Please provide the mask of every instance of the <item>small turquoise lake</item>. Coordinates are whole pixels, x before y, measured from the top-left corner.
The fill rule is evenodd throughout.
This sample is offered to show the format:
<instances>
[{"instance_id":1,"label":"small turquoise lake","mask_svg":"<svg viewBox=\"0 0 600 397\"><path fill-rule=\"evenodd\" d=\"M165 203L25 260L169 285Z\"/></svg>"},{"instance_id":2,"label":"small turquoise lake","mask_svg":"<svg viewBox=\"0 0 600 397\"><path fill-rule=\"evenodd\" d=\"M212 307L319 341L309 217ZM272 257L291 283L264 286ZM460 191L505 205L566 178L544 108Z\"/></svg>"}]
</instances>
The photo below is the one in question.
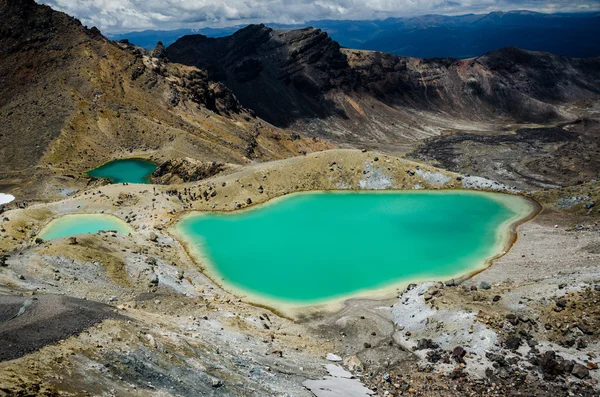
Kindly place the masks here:
<instances>
[{"instance_id":1,"label":"small turquoise lake","mask_svg":"<svg viewBox=\"0 0 600 397\"><path fill-rule=\"evenodd\" d=\"M65 237L73 236L81 234L94 234L101 230L114 230L120 233L126 234L134 231L127 223L120 219L111 215L99 214L74 214L72 215L66 215L53 220L37 235L44 240L50 240Z\"/></svg>"},{"instance_id":2,"label":"small turquoise lake","mask_svg":"<svg viewBox=\"0 0 600 397\"><path fill-rule=\"evenodd\" d=\"M175 232L214 280L239 294L257 297L259 301L299 304L309 304L347 297L359 293L370 293L412 281L439 280L466 274L484 266L487 260L505 251L510 243L512 226L535 211L532 202L522 197L488 193L460 191L412 191L376 193L319 192L292 194L251 209L226 213L192 213L183 216L175 226Z\"/></svg>"},{"instance_id":3,"label":"small turquoise lake","mask_svg":"<svg viewBox=\"0 0 600 397\"><path fill-rule=\"evenodd\" d=\"M125 159L123 160L115 160L87 172L87 175L94 178L105 178L110 180L114 183L123 183L140 184L151 183L150 177L153 172L157 169L157 165L149 161L138 159Z\"/></svg>"}]
</instances>

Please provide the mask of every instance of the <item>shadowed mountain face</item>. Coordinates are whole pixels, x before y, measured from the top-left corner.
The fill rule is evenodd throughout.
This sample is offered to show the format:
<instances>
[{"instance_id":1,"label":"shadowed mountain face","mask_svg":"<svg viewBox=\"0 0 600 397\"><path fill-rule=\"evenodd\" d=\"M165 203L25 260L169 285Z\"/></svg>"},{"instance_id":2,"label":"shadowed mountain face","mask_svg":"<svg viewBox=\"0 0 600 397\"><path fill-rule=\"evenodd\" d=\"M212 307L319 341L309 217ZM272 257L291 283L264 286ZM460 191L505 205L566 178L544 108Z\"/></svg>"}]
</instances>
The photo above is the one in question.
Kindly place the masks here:
<instances>
[{"instance_id":1,"label":"shadowed mountain face","mask_svg":"<svg viewBox=\"0 0 600 397\"><path fill-rule=\"evenodd\" d=\"M161 46L151 53L128 44L108 41L96 28L87 29L75 19L29 0L0 0L0 145L0 185L18 185L23 189L29 189L24 181L40 180L49 181L52 175L61 181L54 180L52 190L68 186L85 171L113 158L136 155L155 155L156 159L182 157L241 164L253 159L287 157L309 149L304 143L312 144L263 125L237 101L231 91L220 83L209 80L205 71L168 62Z\"/></svg>"},{"instance_id":2,"label":"shadowed mountain face","mask_svg":"<svg viewBox=\"0 0 600 397\"><path fill-rule=\"evenodd\" d=\"M326 33L312 29L278 32L262 25L252 25L227 37L214 39L199 35L184 36L167 49L168 57L174 62L190 65L207 70L210 78L222 82L233 90L240 102L250 106L258 116L278 126L287 127L299 118L324 118L336 113L336 105L325 98L325 94L341 84L346 85L347 71L348 66L346 56L341 52L338 44L330 39Z\"/></svg>"},{"instance_id":3,"label":"shadowed mountain face","mask_svg":"<svg viewBox=\"0 0 600 397\"><path fill-rule=\"evenodd\" d=\"M232 90L243 105L254 110L257 115L278 126L285 127L292 126L334 135L353 133L357 135L382 134L386 136L403 134L413 138L424 137L415 128L406 135L403 131L412 130L408 125L415 112L425 112L432 118L440 117L483 122L492 119L522 122L545 122L565 117L561 104L594 97L600 93L600 58L572 59L545 53L532 52L510 47L468 60L408 58L382 53L343 49L324 32L310 28L292 31L276 31L262 25L251 25L230 36L216 39L195 35L183 37L167 48L169 60L206 69L210 78L221 81Z\"/></svg>"}]
</instances>

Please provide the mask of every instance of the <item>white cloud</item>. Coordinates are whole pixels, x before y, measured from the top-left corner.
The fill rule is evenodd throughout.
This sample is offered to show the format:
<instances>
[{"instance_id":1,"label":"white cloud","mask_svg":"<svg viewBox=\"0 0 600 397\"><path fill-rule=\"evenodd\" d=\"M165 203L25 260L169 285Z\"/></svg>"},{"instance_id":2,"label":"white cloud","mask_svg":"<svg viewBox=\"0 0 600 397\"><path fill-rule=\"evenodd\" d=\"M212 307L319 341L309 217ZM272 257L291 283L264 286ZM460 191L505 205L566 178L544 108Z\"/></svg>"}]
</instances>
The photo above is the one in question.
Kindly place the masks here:
<instances>
[{"instance_id":1,"label":"white cloud","mask_svg":"<svg viewBox=\"0 0 600 397\"><path fill-rule=\"evenodd\" d=\"M600 3L596 0L398 0L228 0L224 1L220 0L37 0L78 18L87 26L96 26L105 32L122 32L136 30L212 27L262 22L301 23L309 20L332 19L376 19L432 13L441 14L480 13L498 10L524 9L545 12L600 10Z\"/></svg>"}]
</instances>

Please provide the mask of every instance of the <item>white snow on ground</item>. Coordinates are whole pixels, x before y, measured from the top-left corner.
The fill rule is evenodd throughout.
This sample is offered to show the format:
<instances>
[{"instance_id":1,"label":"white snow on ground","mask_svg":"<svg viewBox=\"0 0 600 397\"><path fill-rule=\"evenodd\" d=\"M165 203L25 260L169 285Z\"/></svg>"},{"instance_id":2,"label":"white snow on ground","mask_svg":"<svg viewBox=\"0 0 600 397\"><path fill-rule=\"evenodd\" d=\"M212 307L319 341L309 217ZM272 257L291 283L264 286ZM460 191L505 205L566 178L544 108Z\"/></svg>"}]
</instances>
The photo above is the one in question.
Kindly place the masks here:
<instances>
[{"instance_id":1,"label":"white snow on ground","mask_svg":"<svg viewBox=\"0 0 600 397\"><path fill-rule=\"evenodd\" d=\"M470 189L484 189L497 191L518 192L519 190L505 185L489 179L483 177L473 176L468 176L463 178L462 183L463 188Z\"/></svg>"},{"instance_id":2,"label":"white snow on ground","mask_svg":"<svg viewBox=\"0 0 600 397\"><path fill-rule=\"evenodd\" d=\"M16 199L15 198L15 197L9 194L0 193L0 205L9 203Z\"/></svg>"},{"instance_id":3,"label":"white snow on ground","mask_svg":"<svg viewBox=\"0 0 600 397\"><path fill-rule=\"evenodd\" d=\"M331 376L326 376L320 380L307 380L303 382L303 385L312 392L315 396L320 397L367 397L374 394L374 392L367 388L358 380L353 378L351 373L339 366L330 364L326 366L326 367Z\"/></svg>"},{"instance_id":4,"label":"white snow on ground","mask_svg":"<svg viewBox=\"0 0 600 397\"><path fill-rule=\"evenodd\" d=\"M452 178L439 172L432 172L424 171L421 169L417 169L416 172L417 175L425 180L430 183L437 186L444 186L451 181Z\"/></svg>"},{"instance_id":5,"label":"white snow on ground","mask_svg":"<svg viewBox=\"0 0 600 397\"><path fill-rule=\"evenodd\" d=\"M365 162L364 167L363 177L359 180L358 185L360 189L377 190L396 188L393 182L391 177L385 172L383 168L374 166L373 163Z\"/></svg>"}]
</instances>

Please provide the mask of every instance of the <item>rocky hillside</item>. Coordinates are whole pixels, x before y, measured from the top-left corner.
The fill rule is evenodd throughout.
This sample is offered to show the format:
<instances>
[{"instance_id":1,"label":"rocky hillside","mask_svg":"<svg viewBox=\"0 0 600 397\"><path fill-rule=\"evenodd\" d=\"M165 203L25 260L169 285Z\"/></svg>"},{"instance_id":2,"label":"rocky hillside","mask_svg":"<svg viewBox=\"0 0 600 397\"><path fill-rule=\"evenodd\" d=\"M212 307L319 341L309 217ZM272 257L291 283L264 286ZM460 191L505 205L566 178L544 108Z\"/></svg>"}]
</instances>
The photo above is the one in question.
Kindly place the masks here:
<instances>
[{"instance_id":1,"label":"rocky hillside","mask_svg":"<svg viewBox=\"0 0 600 397\"><path fill-rule=\"evenodd\" d=\"M329 146L322 143L299 139L257 120L251 112L241 106L231 91L220 83L211 81L205 72L192 67L172 64L166 60L163 47L150 52L128 44L108 41L96 28L88 29L75 19L29 0L0 0L0 117L3 121L0 126L0 190L16 192L19 198L35 196L34 191L51 197L85 184L82 172L116 157L139 156L163 160L188 157L204 161L215 161L242 164L252 160L280 158Z\"/></svg>"},{"instance_id":2,"label":"rocky hillside","mask_svg":"<svg viewBox=\"0 0 600 397\"><path fill-rule=\"evenodd\" d=\"M168 57L173 61L206 69L210 78L220 81L232 90L243 105L255 111L258 116L280 127L293 126L318 136L325 136L345 142L377 142L386 145L412 141L436 134L445 129L460 128L465 122L482 124L475 129L489 128L490 123L522 122L543 123L571 116L560 106L574 101L597 97L600 93L600 59L574 59L510 47L468 60L407 58L383 53L343 49L324 32L311 28L289 31L275 31L263 25L251 25L230 36L216 39L198 35L184 36L167 48Z\"/></svg>"}]
</instances>

